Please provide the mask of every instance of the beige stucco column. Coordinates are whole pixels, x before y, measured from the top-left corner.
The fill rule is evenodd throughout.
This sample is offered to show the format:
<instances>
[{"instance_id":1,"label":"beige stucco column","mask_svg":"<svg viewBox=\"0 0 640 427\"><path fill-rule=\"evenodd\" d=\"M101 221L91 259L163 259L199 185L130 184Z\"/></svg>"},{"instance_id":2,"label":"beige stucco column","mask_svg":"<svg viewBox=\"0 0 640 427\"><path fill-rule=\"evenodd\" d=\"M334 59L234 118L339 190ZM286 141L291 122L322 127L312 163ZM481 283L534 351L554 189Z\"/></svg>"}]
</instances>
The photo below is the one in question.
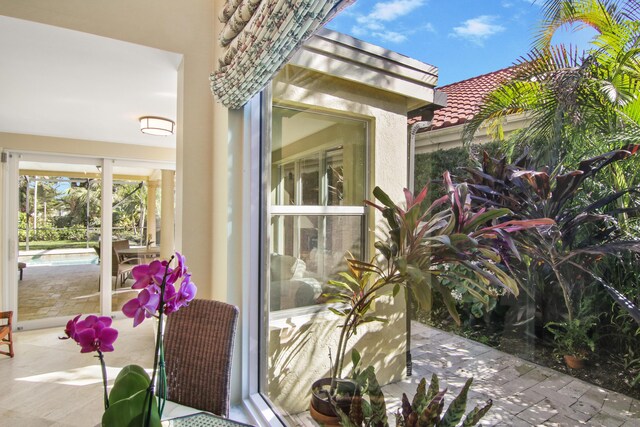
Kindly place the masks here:
<instances>
[{"instance_id":1,"label":"beige stucco column","mask_svg":"<svg viewBox=\"0 0 640 427\"><path fill-rule=\"evenodd\" d=\"M156 191L158 186L158 182L154 180L147 183L147 230L146 243L149 244L150 242L157 243L156 240Z\"/></svg>"},{"instance_id":2,"label":"beige stucco column","mask_svg":"<svg viewBox=\"0 0 640 427\"><path fill-rule=\"evenodd\" d=\"M175 184L175 172L171 170L162 170L162 176L161 189L162 193L161 204L161 235L160 254L162 259L168 259L174 251L175 229L175 206L174 202Z\"/></svg>"}]
</instances>

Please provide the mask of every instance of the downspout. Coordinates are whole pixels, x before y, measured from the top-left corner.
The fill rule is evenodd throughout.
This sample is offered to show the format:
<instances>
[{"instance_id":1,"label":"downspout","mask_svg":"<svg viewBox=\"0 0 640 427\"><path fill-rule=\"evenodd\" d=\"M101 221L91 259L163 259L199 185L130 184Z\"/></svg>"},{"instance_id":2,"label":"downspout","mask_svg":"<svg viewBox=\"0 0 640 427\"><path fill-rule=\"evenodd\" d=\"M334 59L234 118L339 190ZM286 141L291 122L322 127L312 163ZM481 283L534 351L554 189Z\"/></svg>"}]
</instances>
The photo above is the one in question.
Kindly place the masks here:
<instances>
[{"instance_id":1,"label":"downspout","mask_svg":"<svg viewBox=\"0 0 640 427\"><path fill-rule=\"evenodd\" d=\"M415 141L417 132L430 126L433 121L429 120L417 122L411 125L409 135L407 161L407 186L409 191L413 194L415 185L414 181L415 163ZM406 329L407 333L406 344L406 370L407 376L412 376L412 371L411 340L411 293L405 290L406 317Z\"/></svg>"}]
</instances>

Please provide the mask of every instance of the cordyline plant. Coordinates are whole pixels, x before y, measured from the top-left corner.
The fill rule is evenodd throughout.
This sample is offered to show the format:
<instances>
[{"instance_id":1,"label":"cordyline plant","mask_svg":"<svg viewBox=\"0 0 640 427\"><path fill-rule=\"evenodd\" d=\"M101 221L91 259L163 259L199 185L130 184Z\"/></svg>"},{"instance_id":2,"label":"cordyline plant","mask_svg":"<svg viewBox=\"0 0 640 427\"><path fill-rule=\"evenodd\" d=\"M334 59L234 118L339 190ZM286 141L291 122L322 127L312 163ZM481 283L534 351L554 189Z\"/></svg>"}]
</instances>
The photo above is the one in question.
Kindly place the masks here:
<instances>
[{"instance_id":1,"label":"cordyline plant","mask_svg":"<svg viewBox=\"0 0 640 427\"><path fill-rule=\"evenodd\" d=\"M498 288L518 296L517 283L507 273L502 265L509 256L520 256L514 246L506 243L510 234L533 227L547 227L553 224L552 220L546 219L497 221L512 214L509 209L474 208L471 203L471 196L466 183L454 185L447 171L443 176L447 194L427 206L428 185L423 188L417 196L404 189L406 208L393 202L389 196L377 186L372 193L382 205L367 201L372 206L381 211L389 226L389 241L376 241L375 246L382 256L380 261L365 262L348 258L349 271L341 274L341 280L330 281L335 290L325 295L329 301L345 303L345 308L332 308L333 312L344 318L335 362L332 373L332 379L341 377L347 345L350 338L356 334L358 326L364 323L385 320L370 313L376 299L382 295L391 293L395 296L403 285L412 292L419 304L426 309L430 307L433 290L441 294L448 310L456 322L460 323L455 300L451 294L451 288L441 283L443 279L462 287L484 304L488 303L488 296L496 297ZM444 265L458 265L460 269L437 268ZM467 270L468 274L462 274L460 270Z\"/></svg>"},{"instance_id":2,"label":"cordyline plant","mask_svg":"<svg viewBox=\"0 0 640 427\"><path fill-rule=\"evenodd\" d=\"M492 159L485 153L481 170L467 168L472 177L469 184L476 205L511 209L513 219L524 221L550 217L555 223L546 228L530 229L513 236L511 244L516 246L531 259L525 268L537 270L544 277L543 271L550 271L550 279L560 288L564 302L568 322L573 321L577 303L575 296L577 286L576 273L589 277L599 284L640 323L640 311L632 302L594 273L591 265L603 256L619 254L626 251L640 253L640 240L624 240L617 219L617 215L638 214L640 207L633 205L621 206L617 203L626 197L633 202L633 196L640 194L637 187L612 192L593 201L580 196L584 185L605 167L628 158L638 152L640 145L629 145L622 148L580 162L577 170L549 172L546 167L535 171L530 157L526 154L513 164L507 164L505 159Z\"/></svg>"},{"instance_id":3,"label":"cordyline plant","mask_svg":"<svg viewBox=\"0 0 640 427\"><path fill-rule=\"evenodd\" d=\"M113 351L113 345L118 335L117 329L111 328L112 318L90 315L80 321L80 314L66 324L64 339L71 338L82 347L81 353L96 352L101 364L103 378L105 411L102 418L102 427L140 427L159 426L166 394L166 377L164 366L163 338L162 334L164 317L188 305L198 290L188 274L184 256L177 252L167 261L154 261L134 267L132 274L136 281L131 288L140 290L137 297L127 302L123 307L123 312L126 316L134 319L134 328L148 318L157 317L158 323L152 378L139 365L129 365L124 367L115 380L111 392L107 395L107 376L103 353ZM171 264L174 259L178 261L172 269ZM155 392L156 382L159 389L159 393Z\"/></svg>"},{"instance_id":4,"label":"cordyline plant","mask_svg":"<svg viewBox=\"0 0 640 427\"><path fill-rule=\"evenodd\" d=\"M465 416L468 392L473 379L468 379L458 395L451 402L444 412L446 389L440 391L438 377L434 373L428 388L424 377L420 382L411 403L405 393L402 394L402 407L396 411L396 426L407 427L454 427L460 425L464 427L475 426L493 405L489 399L483 407L477 406ZM387 419L385 398L374 372L373 367L369 367L361 373L366 383L364 396L356 395L352 400L350 411L348 415L336 407L342 427L389 427L388 417Z\"/></svg>"}]
</instances>

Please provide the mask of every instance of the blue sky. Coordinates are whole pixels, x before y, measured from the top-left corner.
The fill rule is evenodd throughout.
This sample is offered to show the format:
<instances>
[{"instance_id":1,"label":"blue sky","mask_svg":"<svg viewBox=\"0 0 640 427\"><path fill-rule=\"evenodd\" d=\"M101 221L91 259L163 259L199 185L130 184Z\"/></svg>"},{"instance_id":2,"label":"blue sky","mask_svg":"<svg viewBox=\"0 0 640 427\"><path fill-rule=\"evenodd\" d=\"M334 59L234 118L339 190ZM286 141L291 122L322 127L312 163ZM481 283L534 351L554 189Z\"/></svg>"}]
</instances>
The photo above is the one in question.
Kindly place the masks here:
<instances>
[{"instance_id":1,"label":"blue sky","mask_svg":"<svg viewBox=\"0 0 640 427\"><path fill-rule=\"evenodd\" d=\"M534 37L536 26L542 16L540 0L437 0L358 0L329 23L327 27L439 67L439 86L458 81L510 66L529 51ZM558 39L584 46L589 37L588 33L577 35L566 30Z\"/></svg>"}]
</instances>

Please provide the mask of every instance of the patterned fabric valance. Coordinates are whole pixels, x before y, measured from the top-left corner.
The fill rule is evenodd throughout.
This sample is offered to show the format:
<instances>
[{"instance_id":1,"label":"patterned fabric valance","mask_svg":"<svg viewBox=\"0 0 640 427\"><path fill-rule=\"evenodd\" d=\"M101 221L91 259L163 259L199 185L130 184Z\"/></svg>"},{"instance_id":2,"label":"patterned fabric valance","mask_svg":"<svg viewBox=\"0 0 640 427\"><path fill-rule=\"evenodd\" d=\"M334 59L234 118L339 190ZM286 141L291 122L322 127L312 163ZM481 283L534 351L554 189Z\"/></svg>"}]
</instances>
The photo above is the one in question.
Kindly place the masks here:
<instances>
[{"instance_id":1,"label":"patterned fabric valance","mask_svg":"<svg viewBox=\"0 0 640 427\"><path fill-rule=\"evenodd\" d=\"M211 89L218 100L228 108L235 109L240 108L266 85L295 52L299 46L319 28L341 10L356 0L228 0L219 16L220 21L225 24L219 36L220 45L225 49L224 54L220 61L219 69L211 74Z\"/></svg>"}]
</instances>

